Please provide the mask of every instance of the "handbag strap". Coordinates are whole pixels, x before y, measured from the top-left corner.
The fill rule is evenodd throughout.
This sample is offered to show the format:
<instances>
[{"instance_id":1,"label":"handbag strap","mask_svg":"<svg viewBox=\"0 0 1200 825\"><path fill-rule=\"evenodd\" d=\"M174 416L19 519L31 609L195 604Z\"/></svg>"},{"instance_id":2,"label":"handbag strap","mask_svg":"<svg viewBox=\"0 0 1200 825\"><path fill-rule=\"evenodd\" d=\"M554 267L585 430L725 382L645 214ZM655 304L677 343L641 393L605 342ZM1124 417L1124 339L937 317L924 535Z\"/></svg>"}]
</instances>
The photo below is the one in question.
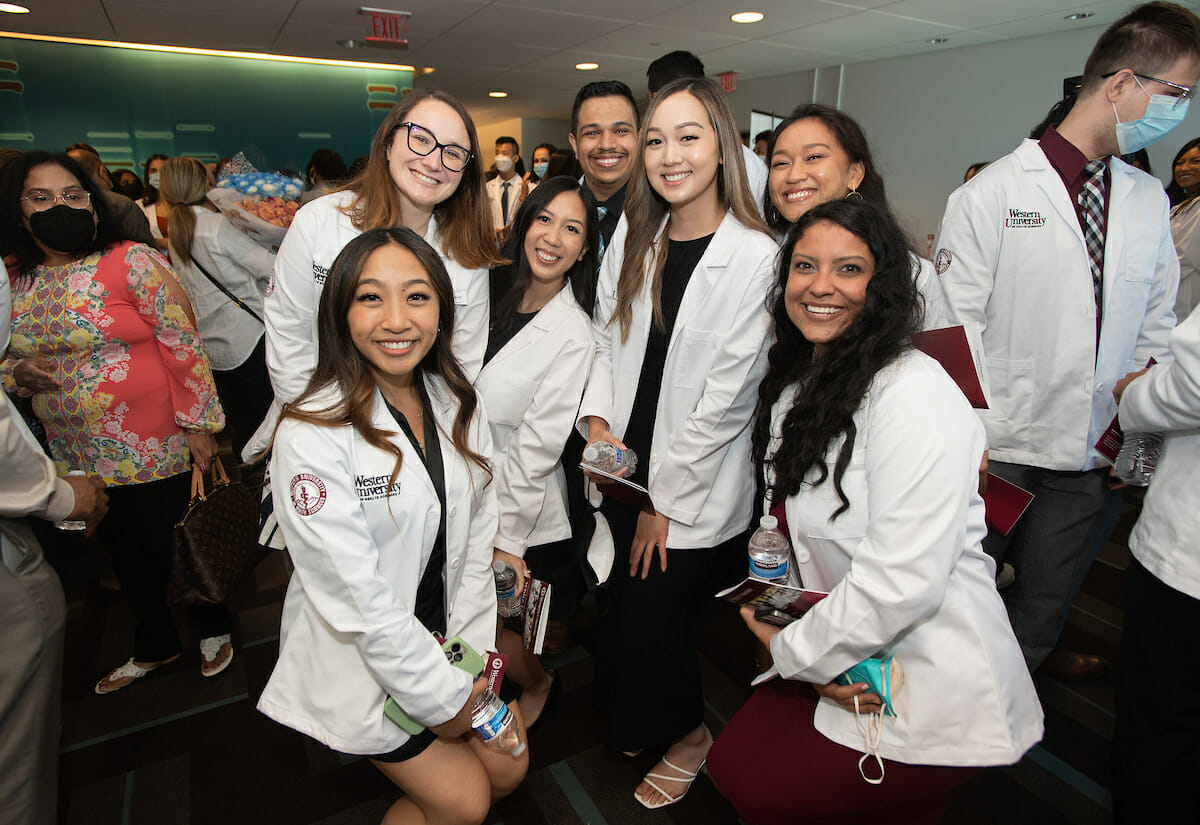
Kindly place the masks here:
<instances>
[{"instance_id":1,"label":"handbag strap","mask_svg":"<svg viewBox=\"0 0 1200 825\"><path fill-rule=\"evenodd\" d=\"M205 491L204 474L198 464L193 463L191 483L191 502L206 501L207 497ZM219 458L214 456L211 463L211 472L214 489L219 486L227 485L231 482Z\"/></svg>"},{"instance_id":2,"label":"handbag strap","mask_svg":"<svg viewBox=\"0 0 1200 825\"><path fill-rule=\"evenodd\" d=\"M193 256L191 262L207 279L239 307L253 317L258 323L263 323L263 319L239 298L215 278L201 265L197 259Z\"/></svg>"}]
</instances>

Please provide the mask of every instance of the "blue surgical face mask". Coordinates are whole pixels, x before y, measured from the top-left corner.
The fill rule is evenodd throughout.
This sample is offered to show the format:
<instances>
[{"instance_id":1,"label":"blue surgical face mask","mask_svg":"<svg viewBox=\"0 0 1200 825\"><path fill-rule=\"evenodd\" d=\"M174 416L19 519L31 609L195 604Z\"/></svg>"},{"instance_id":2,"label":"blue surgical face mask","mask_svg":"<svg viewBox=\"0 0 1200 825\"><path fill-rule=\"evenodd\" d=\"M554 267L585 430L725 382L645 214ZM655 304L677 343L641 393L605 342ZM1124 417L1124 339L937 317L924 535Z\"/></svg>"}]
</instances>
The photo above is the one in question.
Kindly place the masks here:
<instances>
[{"instance_id":1,"label":"blue surgical face mask","mask_svg":"<svg viewBox=\"0 0 1200 825\"><path fill-rule=\"evenodd\" d=\"M548 162L541 162L539 163L534 163L533 168L534 172L538 177L540 179L544 178L548 169Z\"/></svg>"},{"instance_id":2,"label":"blue surgical face mask","mask_svg":"<svg viewBox=\"0 0 1200 825\"><path fill-rule=\"evenodd\" d=\"M153 187L158 188L159 184L159 172L153 172L148 175L148 181L149 185Z\"/></svg>"},{"instance_id":3,"label":"blue surgical face mask","mask_svg":"<svg viewBox=\"0 0 1200 825\"><path fill-rule=\"evenodd\" d=\"M1113 109L1117 119L1116 134L1119 153L1126 154L1136 152L1154 143L1180 124L1184 119L1189 108L1190 100L1179 101L1176 97L1158 94L1150 95L1135 76L1135 82L1150 98L1145 114L1138 120L1122 123L1113 102Z\"/></svg>"}]
</instances>

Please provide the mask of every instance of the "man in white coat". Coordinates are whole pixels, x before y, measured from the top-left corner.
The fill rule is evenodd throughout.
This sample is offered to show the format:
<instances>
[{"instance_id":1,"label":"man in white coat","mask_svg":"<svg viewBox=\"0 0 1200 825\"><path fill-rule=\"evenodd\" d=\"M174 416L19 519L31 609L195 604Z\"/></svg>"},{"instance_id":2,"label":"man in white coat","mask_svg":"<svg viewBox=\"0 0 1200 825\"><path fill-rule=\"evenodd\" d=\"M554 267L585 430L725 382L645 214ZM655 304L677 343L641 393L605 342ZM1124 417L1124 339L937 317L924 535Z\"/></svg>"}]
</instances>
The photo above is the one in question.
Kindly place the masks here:
<instances>
[{"instance_id":1,"label":"man in white coat","mask_svg":"<svg viewBox=\"0 0 1200 825\"><path fill-rule=\"evenodd\" d=\"M1134 558L1128 573L1113 744L1113 807L1116 823L1165 821L1196 822L1200 817L1200 688L1191 678L1200 649L1194 629L1200 625L1200 558L1196 542L1200 532L1200 313L1193 312L1171 336L1170 350L1173 360L1119 381L1113 392L1120 402L1120 422L1125 432L1160 432L1165 436L1161 458L1129 542Z\"/></svg>"},{"instance_id":2,"label":"man in white coat","mask_svg":"<svg viewBox=\"0 0 1200 825\"><path fill-rule=\"evenodd\" d=\"M1093 448L1116 413L1111 390L1120 378L1166 352L1180 270L1169 228L1168 204L1160 182L1111 156L1144 148L1182 120L1200 69L1200 20L1192 12L1170 3L1150 3L1136 8L1102 34L1087 61L1077 102L1062 123L992 164L951 195L937 240L935 262L955 321L980 328L991 388L991 409L980 413L987 430L991 472L1034 493L1034 502L1008 537L991 532L984 547L998 562L1009 561L1017 568L1017 582L1005 593L1010 619L1031 672L1042 666L1056 678L1080 680L1101 675L1108 667L1102 658L1055 650L1068 610L1100 543L1094 534L1109 482L1106 460Z\"/></svg>"}]
</instances>

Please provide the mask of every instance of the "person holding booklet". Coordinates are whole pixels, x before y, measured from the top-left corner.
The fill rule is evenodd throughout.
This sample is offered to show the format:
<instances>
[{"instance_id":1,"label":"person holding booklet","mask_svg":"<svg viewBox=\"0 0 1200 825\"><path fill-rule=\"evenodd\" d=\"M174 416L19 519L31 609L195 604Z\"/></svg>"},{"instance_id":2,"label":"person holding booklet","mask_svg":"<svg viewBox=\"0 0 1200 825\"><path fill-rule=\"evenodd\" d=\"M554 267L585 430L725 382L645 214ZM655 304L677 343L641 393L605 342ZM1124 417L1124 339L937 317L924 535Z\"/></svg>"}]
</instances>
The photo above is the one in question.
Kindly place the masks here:
<instances>
[{"instance_id":1,"label":"person holding booklet","mask_svg":"<svg viewBox=\"0 0 1200 825\"><path fill-rule=\"evenodd\" d=\"M494 446L493 467L499 517L493 557L517 571L519 584L525 582L527 562L539 579L551 580L549 573L574 565L565 481L561 457L575 420L595 350L589 314L595 297L599 221L591 194L573 178L562 176L543 181L519 206L505 253L511 264L493 271L491 322L483 366L474 385L486 409ZM523 688L520 704L531 728L561 688L553 672L547 673L511 630L501 633L499 650L509 657L507 676Z\"/></svg>"},{"instance_id":2,"label":"person holding booklet","mask_svg":"<svg viewBox=\"0 0 1200 825\"><path fill-rule=\"evenodd\" d=\"M490 564L497 525L495 492L488 461L492 443L480 401L451 350L455 313L452 283L437 251L409 228L371 229L351 240L333 262L317 309L318 359L306 389L284 409L273 440L270 475L277 515L294 567L283 610L278 661L257 706L264 714L342 753L365 756L406 794L384 816L385 823L484 822L492 802L515 789L528 769L528 750L516 757L488 747L471 732L473 704L488 684L451 665L435 637L459 637L480 655L495 644L496 597ZM388 697L427 730L412 736L384 715Z\"/></svg>"},{"instance_id":3,"label":"person holding booklet","mask_svg":"<svg viewBox=\"0 0 1200 825\"><path fill-rule=\"evenodd\" d=\"M994 563L981 549L985 510L975 482L984 431L963 395L937 362L911 347L920 316L920 299L911 274L910 246L893 218L884 210L863 200L835 200L806 211L786 235L771 301L776 333L753 427L754 460L764 469L767 500L791 540L796 568L805 587L829 594L784 629L755 620L753 611L743 608L745 624L770 649L774 666L756 680L758 688L713 744L708 763L710 778L749 825L831 821L936 823L959 787L981 766L1015 763L1042 735L1042 710L995 586ZM839 685L838 677L860 664L886 687L881 696L858 678ZM796 764L804 764L804 782L796 782Z\"/></svg>"},{"instance_id":4,"label":"person holding booklet","mask_svg":"<svg viewBox=\"0 0 1200 825\"><path fill-rule=\"evenodd\" d=\"M743 565L753 493L749 430L756 387L765 369L769 317L765 307L776 246L759 217L748 188L736 123L721 88L711 79L681 79L655 93L642 124L625 211L602 263L594 318L596 357L580 409L580 425L590 444L602 440L633 449L639 460L631 479L647 488L652 507L632 510L606 496L602 511L612 533L615 555L597 640L597 692L608 746L633 756L644 748L667 744L666 754L634 792L639 803L655 809L681 800L703 764L712 740L706 724L698 658L690 640L700 601L712 592L712 568L725 556Z\"/></svg>"}]
</instances>

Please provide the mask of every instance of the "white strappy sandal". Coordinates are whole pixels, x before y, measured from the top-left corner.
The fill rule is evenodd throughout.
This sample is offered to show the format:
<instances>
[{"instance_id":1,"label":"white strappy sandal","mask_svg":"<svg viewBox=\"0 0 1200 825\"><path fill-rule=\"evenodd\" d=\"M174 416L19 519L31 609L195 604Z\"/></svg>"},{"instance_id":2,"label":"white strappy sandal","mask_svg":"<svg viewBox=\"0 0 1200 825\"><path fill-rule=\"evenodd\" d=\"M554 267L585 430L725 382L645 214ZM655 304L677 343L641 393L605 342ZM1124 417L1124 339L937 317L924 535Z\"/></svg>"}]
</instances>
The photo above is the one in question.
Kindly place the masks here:
<instances>
[{"instance_id":1,"label":"white strappy sandal","mask_svg":"<svg viewBox=\"0 0 1200 825\"><path fill-rule=\"evenodd\" d=\"M674 764L664 755L660 761L681 775L674 776L653 772L646 774L643 781L664 797L662 801L648 802L639 796L635 790L634 797L639 803L648 809L654 810L674 804L682 800L689 791L695 779L703 769L707 760L702 760L695 771L689 771ZM669 781L683 784L683 788L677 795L673 796L656 783L655 779Z\"/></svg>"}]
</instances>

